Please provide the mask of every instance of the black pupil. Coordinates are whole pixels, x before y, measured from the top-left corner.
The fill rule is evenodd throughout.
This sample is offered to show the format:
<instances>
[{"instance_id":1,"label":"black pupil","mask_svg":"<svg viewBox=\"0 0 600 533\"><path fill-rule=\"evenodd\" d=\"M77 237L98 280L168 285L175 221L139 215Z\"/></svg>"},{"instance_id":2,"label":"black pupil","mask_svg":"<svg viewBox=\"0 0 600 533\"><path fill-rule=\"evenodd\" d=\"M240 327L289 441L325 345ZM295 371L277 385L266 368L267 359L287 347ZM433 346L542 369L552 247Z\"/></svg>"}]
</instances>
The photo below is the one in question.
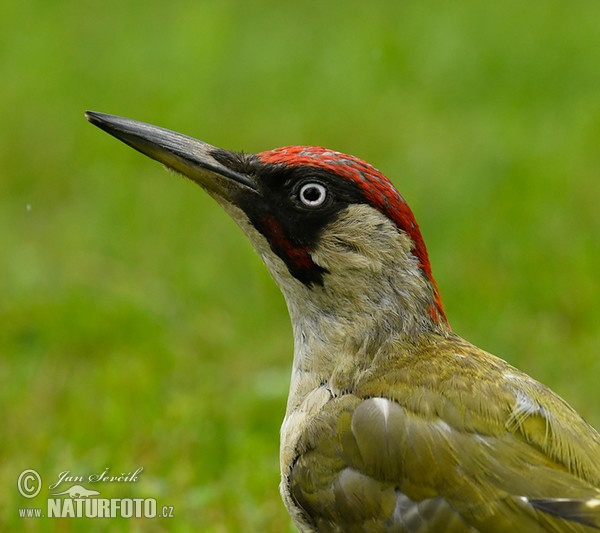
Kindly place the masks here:
<instances>
[{"instance_id":1,"label":"black pupil","mask_svg":"<svg viewBox=\"0 0 600 533\"><path fill-rule=\"evenodd\" d=\"M320 200L322 195L322 191L316 186L312 186L306 188L303 192L303 197L307 202L312 203L316 202Z\"/></svg>"}]
</instances>

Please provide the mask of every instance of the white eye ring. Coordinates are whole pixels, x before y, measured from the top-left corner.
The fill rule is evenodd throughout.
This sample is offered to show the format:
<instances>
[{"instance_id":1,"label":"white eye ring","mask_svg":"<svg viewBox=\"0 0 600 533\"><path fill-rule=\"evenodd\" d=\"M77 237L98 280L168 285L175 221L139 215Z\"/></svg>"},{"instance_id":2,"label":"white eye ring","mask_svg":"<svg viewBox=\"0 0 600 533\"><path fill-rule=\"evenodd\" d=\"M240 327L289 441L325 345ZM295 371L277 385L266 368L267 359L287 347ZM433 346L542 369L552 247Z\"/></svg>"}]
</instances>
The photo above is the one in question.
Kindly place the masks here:
<instances>
[{"instance_id":1,"label":"white eye ring","mask_svg":"<svg viewBox=\"0 0 600 533\"><path fill-rule=\"evenodd\" d=\"M299 200L305 205L309 207L318 207L324 204L327 197L327 191L326 187L319 183L313 182L309 182L302 186L299 192Z\"/></svg>"}]
</instances>

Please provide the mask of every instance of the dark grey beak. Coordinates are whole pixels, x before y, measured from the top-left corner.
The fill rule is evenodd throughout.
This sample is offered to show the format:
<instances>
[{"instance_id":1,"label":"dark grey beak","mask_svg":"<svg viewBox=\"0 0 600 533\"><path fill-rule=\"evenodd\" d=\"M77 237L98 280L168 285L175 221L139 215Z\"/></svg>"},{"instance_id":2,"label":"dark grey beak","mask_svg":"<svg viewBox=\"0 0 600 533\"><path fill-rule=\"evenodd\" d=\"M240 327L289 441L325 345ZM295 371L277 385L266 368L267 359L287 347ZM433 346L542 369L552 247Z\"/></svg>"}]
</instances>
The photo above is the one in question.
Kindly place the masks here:
<instances>
[{"instance_id":1,"label":"dark grey beak","mask_svg":"<svg viewBox=\"0 0 600 533\"><path fill-rule=\"evenodd\" d=\"M208 190L229 200L233 192L245 188L257 192L257 185L250 176L231 169L215 159L214 154L223 151L206 143L169 130L148 124L116 116L89 111L84 114L89 122L98 127L147 156L184 175Z\"/></svg>"}]
</instances>

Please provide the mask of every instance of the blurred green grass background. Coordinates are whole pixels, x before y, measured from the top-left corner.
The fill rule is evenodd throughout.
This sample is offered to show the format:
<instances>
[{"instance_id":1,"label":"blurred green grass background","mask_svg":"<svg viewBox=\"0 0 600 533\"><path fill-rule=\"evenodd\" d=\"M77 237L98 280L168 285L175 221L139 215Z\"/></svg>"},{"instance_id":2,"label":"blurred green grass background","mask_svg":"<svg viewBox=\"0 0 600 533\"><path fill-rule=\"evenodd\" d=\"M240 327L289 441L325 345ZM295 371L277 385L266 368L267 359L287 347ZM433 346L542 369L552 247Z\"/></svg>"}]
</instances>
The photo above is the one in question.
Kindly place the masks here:
<instances>
[{"instance_id":1,"label":"blurred green grass background","mask_svg":"<svg viewBox=\"0 0 600 533\"><path fill-rule=\"evenodd\" d=\"M600 4L596 2L365 2L185 1L5 2L0 9L0 407L2 425L0 477L0 530L5 531L292 531L278 492L278 429L284 412L292 350L291 332L283 299L241 233L203 192L84 122L83 110L92 109L155 123L227 148L253 152L288 144L320 144L365 158L390 176L414 209L424 233L450 321L458 333L520 367L561 394L595 426L600 427ZM96 486L105 497L152 497L174 508L174 518L149 520L21 519L17 508L45 506L49 485L66 469L76 476L100 473L108 466L113 474L145 468L137 483ZM18 474L27 467L40 471L44 485L39 497L27 501L15 490Z\"/></svg>"}]
</instances>

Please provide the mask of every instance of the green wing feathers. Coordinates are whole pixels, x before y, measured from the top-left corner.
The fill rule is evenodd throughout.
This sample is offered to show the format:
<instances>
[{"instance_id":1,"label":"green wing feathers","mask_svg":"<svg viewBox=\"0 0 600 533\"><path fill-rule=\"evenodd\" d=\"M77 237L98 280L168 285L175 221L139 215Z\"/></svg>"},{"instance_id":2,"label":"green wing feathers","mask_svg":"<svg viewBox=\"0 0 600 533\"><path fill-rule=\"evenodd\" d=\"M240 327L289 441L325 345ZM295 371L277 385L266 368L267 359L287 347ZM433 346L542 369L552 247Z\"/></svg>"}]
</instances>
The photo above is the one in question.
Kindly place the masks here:
<instances>
[{"instance_id":1,"label":"green wing feathers","mask_svg":"<svg viewBox=\"0 0 600 533\"><path fill-rule=\"evenodd\" d=\"M441 531L530 532L537 531L574 532L600 530L600 436L564 402L549 390L500 360L479 351L468 355L497 368L497 372L487 372L485 381L474 379L463 357L452 356L456 363L444 382L444 372L424 372L404 361L402 366L389 365L403 370L386 372L358 384L354 391L333 397L307 427L298 445L298 455L289 475L291 494L317 531ZM378 386L387 391L386 397L377 393ZM427 381L435 374L435 387Z\"/></svg>"}]
</instances>

